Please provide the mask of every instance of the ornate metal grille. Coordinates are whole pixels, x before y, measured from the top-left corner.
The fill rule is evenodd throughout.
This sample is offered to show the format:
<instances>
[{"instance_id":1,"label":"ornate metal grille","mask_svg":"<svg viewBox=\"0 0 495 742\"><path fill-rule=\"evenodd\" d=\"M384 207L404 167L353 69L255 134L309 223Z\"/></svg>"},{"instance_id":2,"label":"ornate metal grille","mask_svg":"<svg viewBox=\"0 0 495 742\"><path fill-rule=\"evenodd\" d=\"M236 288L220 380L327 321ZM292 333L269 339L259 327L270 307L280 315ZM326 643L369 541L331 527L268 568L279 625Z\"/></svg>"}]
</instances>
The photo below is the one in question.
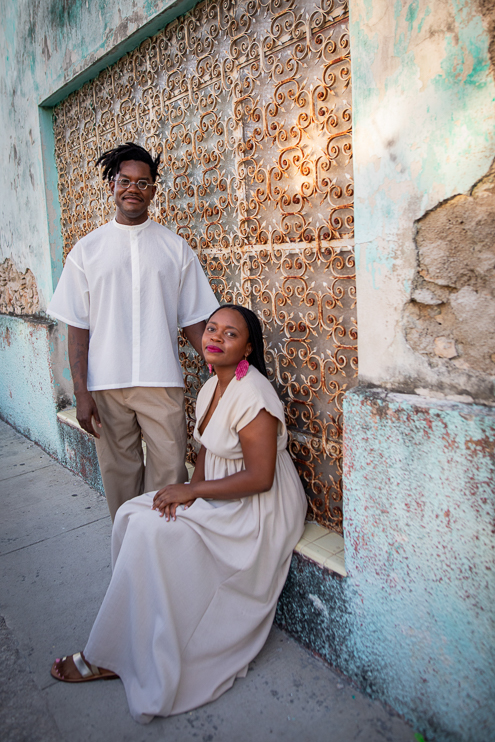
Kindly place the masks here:
<instances>
[{"instance_id":1,"label":"ornate metal grille","mask_svg":"<svg viewBox=\"0 0 495 742\"><path fill-rule=\"evenodd\" d=\"M290 434L290 450L307 489L311 517L340 532L342 528L341 447L343 393L356 382L357 364L353 238L353 203L348 6L343 0L248 0L207 0L148 40L60 104L53 112L65 255L80 237L108 220L113 212L112 199L94 164L101 151L133 139L164 158L152 217L180 233L196 251L220 301L246 304L256 311L264 323L267 359L271 375L286 405ZM181 341L190 429L194 421L194 398L205 371Z\"/></svg>"}]
</instances>

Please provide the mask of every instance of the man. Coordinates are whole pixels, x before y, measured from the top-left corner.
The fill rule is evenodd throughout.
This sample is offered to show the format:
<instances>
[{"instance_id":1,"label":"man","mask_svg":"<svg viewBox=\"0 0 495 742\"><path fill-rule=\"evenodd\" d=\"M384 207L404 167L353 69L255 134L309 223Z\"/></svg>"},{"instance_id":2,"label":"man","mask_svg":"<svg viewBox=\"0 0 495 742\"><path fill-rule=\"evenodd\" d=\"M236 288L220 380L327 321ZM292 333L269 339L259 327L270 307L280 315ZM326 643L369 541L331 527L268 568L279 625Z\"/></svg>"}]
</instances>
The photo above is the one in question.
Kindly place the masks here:
<instances>
[{"instance_id":1,"label":"man","mask_svg":"<svg viewBox=\"0 0 495 742\"><path fill-rule=\"evenodd\" d=\"M139 145L128 143L104 153L96 163L103 165L103 176L109 183L116 205L116 218L81 239L69 254L60 280L48 309L49 314L69 325L69 358L77 407L77 418L82 428L95 437L98 457L109 508L112 519L121 503L143 493L188 480L185 465L186 433L182 371L178 359L177 326L183 327L188 341L200 354L204 320L219 306L197 259L183 238L149 219L148 209L156 191L155 181L160 157L154 158ZM147 445L147 462L144 468L141 431Z\"/></svg>"}]
</instances>

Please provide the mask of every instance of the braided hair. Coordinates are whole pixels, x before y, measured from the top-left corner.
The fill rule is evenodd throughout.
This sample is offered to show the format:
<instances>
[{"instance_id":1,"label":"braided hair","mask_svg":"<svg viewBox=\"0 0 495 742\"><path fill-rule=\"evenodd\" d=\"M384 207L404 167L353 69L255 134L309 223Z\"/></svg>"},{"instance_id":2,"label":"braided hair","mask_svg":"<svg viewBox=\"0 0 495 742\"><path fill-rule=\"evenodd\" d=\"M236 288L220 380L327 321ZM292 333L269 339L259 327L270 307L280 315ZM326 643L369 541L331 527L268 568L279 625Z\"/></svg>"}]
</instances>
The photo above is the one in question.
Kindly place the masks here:
<instances>
[{"instance_id":1,"label":"braided hair","mask_svg":"<svg viewBox=\"0 0 495 742\"><path fill-rule=\"evenodd\" d=\"M268 378L264 357L264 349L262 329L261 324L256 314L249 309L239 305L222 304L210 315L209 320L220 310L225 308L234 310L241 314L247 326L249 334L249 341L252 346L252 352L247 358L249 364L254 366L261 374Z\"/></svg>"},{"instance_id":2,"label":"braided hair","mask_svg":"<svg viewBox=\"0 0 495 742\"><path fill-rule=\"evenodd\" d=\"M144 162L149 166L153 182L155 182L160 159L160 155L153 159L152 155L145 149L136 143L130 142L116 147L103 153L96 162L96 165L103 165L103 178L109 181L113 180L119 172L120 168L122 162L131 160Z\"/></svg>"}]
</instances>

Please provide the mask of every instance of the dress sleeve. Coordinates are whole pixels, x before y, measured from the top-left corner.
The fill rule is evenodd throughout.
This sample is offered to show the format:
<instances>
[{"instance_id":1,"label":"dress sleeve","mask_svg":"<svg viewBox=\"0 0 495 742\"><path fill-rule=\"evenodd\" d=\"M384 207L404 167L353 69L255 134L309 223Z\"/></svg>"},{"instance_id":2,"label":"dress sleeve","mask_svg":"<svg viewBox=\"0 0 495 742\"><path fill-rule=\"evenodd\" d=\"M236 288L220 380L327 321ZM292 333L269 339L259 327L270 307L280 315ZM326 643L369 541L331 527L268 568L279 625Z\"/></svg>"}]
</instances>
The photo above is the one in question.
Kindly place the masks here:
<instances>
[{"instance_id":1,"label":"dress sleeve","mask_svg":"<svg viewBox=\"0 0 495 742\"><path fill-rule=\"evenodd\" d=\"M286 432L284 408L276 392L268 380L259 373L255 379L249 379L250 384L246 384L239 396L235 419L235 430L238 433L251 422L252 422L262 409L266 409L269 413L279 421L277 433L278 438Z\"/></svg>"},{"instance_id":2,"label":"dress sleeve","mask_svg":"<svg viewBox=\"0 0 495 742\"><path fill-rule=\"evenodd\" d=\"M178 307L178 322L180 327L187 327L207 318L219 305L197 258L189 246L185 243L185 250L184 263L182 271Z\"/></svg>"},{"instance_id":3,"label":"dress sleeve","mask_svg":"<svg viewBox=\"0 0 495 742\"><path fill-rule=\"evenodd\" d=\"M90 329L90 300L88 282L84 272L69 255L67 259L58 284L47 310L48 314L72 326L83 329Z\"/></svg>"}]
</instances>

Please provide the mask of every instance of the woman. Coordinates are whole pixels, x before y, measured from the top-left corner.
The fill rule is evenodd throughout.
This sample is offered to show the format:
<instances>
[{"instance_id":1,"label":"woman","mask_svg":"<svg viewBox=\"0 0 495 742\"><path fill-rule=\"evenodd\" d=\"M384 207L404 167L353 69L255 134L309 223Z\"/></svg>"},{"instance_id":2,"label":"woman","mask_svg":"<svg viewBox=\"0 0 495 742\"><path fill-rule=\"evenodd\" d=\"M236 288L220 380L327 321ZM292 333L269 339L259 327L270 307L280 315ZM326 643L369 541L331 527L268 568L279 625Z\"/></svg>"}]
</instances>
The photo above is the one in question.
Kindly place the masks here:
<instances>
[{"instance_id":1,"label":"woman","mask_svg":"<svg viewBox=\"0 0 495 742\"><path fill-rule=\"evenodd\" d=\"M210 316L203 337L204 358L215 375L204 385L197 399L195 437L201 446L191 484L170 485L130 500L118 510L112 533L113 576L83 654L56 660L51 671L54 678L71 682L120 677L124 684L131 713L138 722L148 723L154 715L164 716L185 712L217 698L247 673L249 662L258 654L268 635L289 567L292 551L303 532L306 499L296 470L286 450L287 437L282 404L266 376L261 328L256 315L241 306L223 307Z\"/></svg>"}]
</instances>

